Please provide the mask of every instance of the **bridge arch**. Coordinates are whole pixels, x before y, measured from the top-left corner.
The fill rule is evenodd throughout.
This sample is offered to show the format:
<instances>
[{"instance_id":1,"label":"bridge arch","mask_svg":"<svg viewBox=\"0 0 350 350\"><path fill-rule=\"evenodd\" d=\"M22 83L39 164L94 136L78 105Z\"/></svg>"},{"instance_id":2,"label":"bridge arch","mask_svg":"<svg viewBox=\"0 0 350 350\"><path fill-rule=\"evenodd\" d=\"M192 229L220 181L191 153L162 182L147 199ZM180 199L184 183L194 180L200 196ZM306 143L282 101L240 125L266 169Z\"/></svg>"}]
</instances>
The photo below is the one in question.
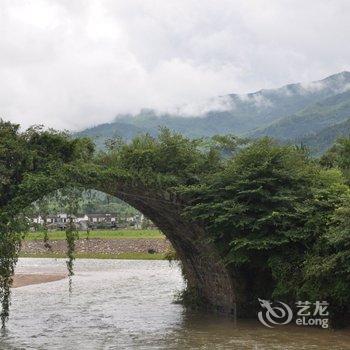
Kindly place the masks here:
<instances>
[{"instance_id":1,"label":"bridge arch","mask_svg":"<svg viewBox=\"0 0 350 350\"><path fill-rule=\"evenodd\" d=\"M224 263L216 246L210 239L209 235L204 226L199 223L188 220L183 214L184 203L181 198L168 191L145 184L135 178L127 180L117 172L109 170L95 172L93 168L86 169L74 168L66 172L64 177L46 188L44 192L38 191L35 196L30 195L30 202L37 200L61 188L65 188L66 184L83 188L87 190L95 190L120 199L136 209L143 214L157 226L171 243L181 263L182 272L187 284L187 291L195 304L208 310L226 314L236 314L236 305L242 304L242 287L234 277L234 273Z\"/></svg>"},{"instance_id":2,"label":"bridge arch","mask_svg":"<svg viewBox=\"0 0 350 350\"><path fill-rule=\"evenodd\" d=\"M135 208L152 221L163 233L173 246L181 262L183 275L187 283L188 292L200 300L201 305L211 310L228 314L235 313L238 287L235 283L231 272L223 262L215 245L210 240L204 227L198 223L191 222L182 215L183 202L168 193L162 193L148 188L144 185L126 184L110 177L108 181L98 181L97 185L87 187L118 198Z\"/></svg>"}]
</instances>

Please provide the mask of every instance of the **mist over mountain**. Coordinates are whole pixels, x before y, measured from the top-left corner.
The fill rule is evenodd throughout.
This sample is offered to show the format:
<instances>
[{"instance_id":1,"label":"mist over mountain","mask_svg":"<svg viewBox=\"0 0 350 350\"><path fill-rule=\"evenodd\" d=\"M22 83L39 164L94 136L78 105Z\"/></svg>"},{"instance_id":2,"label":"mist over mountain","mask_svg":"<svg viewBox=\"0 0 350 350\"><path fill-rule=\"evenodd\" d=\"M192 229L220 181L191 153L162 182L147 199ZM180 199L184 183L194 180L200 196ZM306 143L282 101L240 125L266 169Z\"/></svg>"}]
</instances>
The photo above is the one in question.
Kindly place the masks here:
<instances>
[{"instance_id":1,"label":"mist over mountain","mask_svg":"<svg viewBox=\"0 0 350 350\"><path fill-rule=\"evenodd\" d=\"M265 89L244 95L232 94L212 99L212 109L208 103L205 111L196 113L196 108L191 108L180 108L174 113L144 109L136 115L118 115L113 122L96 126L79 132L77 136L88 136L93 138L101 148L105 139L120 136L127 140L138 134L147 132L152 135L156 135L160 127L165 126L174 131L180 132L189 137L208 137L218 134L231 134L254 137L270 136L277 139L299 141L307 138L311 147L320 148L316 141L322 139L321 135L328 133L329 140L327 144L337 137L342 129L336 127L350 118L350 72L345 71L315 82L290 84L276 89Z\"/></svg>"},{"instance_id":2,"label":"mist over mountain","mask_svg":"<svg viewBox=\"0 0 350 350\"><path fill-rule=\"evenodd\" d=\"M252 134L254 137L267 136L280 139L286 139L297 138L312 133L316 133L325 128L344 121L350 117L350 90L343 93L328 97L305 108L290 116L285 117L273 123L269 126Z\"/></svg>"}]
</instances>

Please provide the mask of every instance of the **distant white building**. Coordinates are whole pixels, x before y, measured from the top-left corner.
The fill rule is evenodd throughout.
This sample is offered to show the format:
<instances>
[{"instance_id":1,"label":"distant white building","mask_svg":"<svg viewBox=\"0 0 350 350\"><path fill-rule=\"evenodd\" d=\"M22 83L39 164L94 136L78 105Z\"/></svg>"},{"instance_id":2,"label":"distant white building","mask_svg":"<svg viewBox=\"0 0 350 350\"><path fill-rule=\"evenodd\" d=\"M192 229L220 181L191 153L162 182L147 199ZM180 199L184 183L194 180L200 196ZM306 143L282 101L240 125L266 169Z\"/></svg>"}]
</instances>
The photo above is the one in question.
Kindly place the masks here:
<instances>
[{"instance_id":1,"label":"distant white building","mask_svg":"<svg viewBox=\"0 0 350 350\"><path fill-rule=\"evenodd\" d=\"M93 223L107 223L105 222L111 223L115 223L117 219L117 216L113 214L86 214L85 217L86 217L88 222Z\"/></svg>"},{"instance_id":2,"label":"distant white building","mask_svg":"<svg viewBox=\"0 0 350 350\"><path fill-rule=\"evenodd\" d=\"M49 215L45 217L41 215L30 219L33 224L44 225L46 218L46 224L49 229L65 229L71 218L78 228L84 230L88 228L109 228L116 227L117 215L108 213L104 214L86 214L78 216L71 216L65 213L62 213L54 215Z\"/></svg>"},{"instance_id":3,"label":"distant white building","mask_svg":"<svg viewBox=\"0 0 350 350\"><path fill-rule=\"evenodd\" d=\"M67 219L69 219L67 214L62 213L62 214L51 215L47 215L46 218L46 222L47 224L60 223L66 223L70 220ZM44 224L45 220L45 217L40 215L36 217L30 219L33 223L38 224ZM75 219L77 218L73 217L73 221L77 220Z\"/></svg>"}]
</instances>

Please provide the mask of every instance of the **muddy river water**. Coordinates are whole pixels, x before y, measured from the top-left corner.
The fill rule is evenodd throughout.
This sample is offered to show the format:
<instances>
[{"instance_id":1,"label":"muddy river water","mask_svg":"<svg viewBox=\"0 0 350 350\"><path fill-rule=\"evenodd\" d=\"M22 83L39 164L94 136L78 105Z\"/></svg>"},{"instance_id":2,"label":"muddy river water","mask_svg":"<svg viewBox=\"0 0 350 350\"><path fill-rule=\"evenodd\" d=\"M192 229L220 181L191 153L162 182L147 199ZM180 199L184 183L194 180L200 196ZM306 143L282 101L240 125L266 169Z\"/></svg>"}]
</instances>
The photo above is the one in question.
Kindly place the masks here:
<instances>
[{"instance_id":1,"label":"muddy river water","mask_svg":"<svg viewBox=\"0 0 350 350\"><path fill-rule=\"evenodd\" d=\"M181 305L174 303L174 295L183 288L184 283L178 266L171 266L165 261L97 260L81 260L76 261L76 274L73 278L70 294L67 279L47 283L31 285L13 289L11 315L7 329L0 338L0 350L25 349L154 349L284 349L333 349L350 349L350 331L333 331L293 326L282 326L272 329L267 329L256 320L235 322L229 318L185 311ZM65 272L65 261L61 259L20 259L17 269L18 273L56 274Z\"/></svg>"}]
</instances>

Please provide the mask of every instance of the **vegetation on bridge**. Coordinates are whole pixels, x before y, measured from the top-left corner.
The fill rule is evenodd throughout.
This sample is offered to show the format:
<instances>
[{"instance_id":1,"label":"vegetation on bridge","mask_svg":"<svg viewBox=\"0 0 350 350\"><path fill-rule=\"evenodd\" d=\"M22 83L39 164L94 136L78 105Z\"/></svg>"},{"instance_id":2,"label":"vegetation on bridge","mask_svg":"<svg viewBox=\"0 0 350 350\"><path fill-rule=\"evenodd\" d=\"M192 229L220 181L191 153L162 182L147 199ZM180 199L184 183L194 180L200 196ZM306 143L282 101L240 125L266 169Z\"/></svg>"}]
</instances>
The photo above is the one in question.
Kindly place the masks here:
<instances>
[{"instance_id":1,"label":"vegetation on bridge","mask_svg":"<svg viewBox=\"0 0 350 350\"><path fill-rule=\"evenodd\" d=\"M59 188L67 186L81 186L100 190L115 186L116 182L147 188L146 196L150 193L159 195L165 201L179 203L185 218L206 228L207 238L215 244L223 261L241 285L246 298L245 303L254 305L256 298L278 298L291 303L297 300L329 300L334 318L339 319L349 314L350 292L350 191L349 187L350 151L350 140L342 139L320 160L311 159L305 149L293 146L282 146L267 138L249 142L231 137L214 137L211 141L191 140L164 129L156 139L147 135L139 136L129 143L125 143L118 139L109 141L107 152L94 154L92 144L87 139L73 140L67 135L35 128L21 133L17 125L1 122L0 127L0 276L0 296L2 303L2 321L7 319L10 288L13 271L20 247L21 233L26 229L23 214L30 203Z\"/></svg>"}]
</instances>

